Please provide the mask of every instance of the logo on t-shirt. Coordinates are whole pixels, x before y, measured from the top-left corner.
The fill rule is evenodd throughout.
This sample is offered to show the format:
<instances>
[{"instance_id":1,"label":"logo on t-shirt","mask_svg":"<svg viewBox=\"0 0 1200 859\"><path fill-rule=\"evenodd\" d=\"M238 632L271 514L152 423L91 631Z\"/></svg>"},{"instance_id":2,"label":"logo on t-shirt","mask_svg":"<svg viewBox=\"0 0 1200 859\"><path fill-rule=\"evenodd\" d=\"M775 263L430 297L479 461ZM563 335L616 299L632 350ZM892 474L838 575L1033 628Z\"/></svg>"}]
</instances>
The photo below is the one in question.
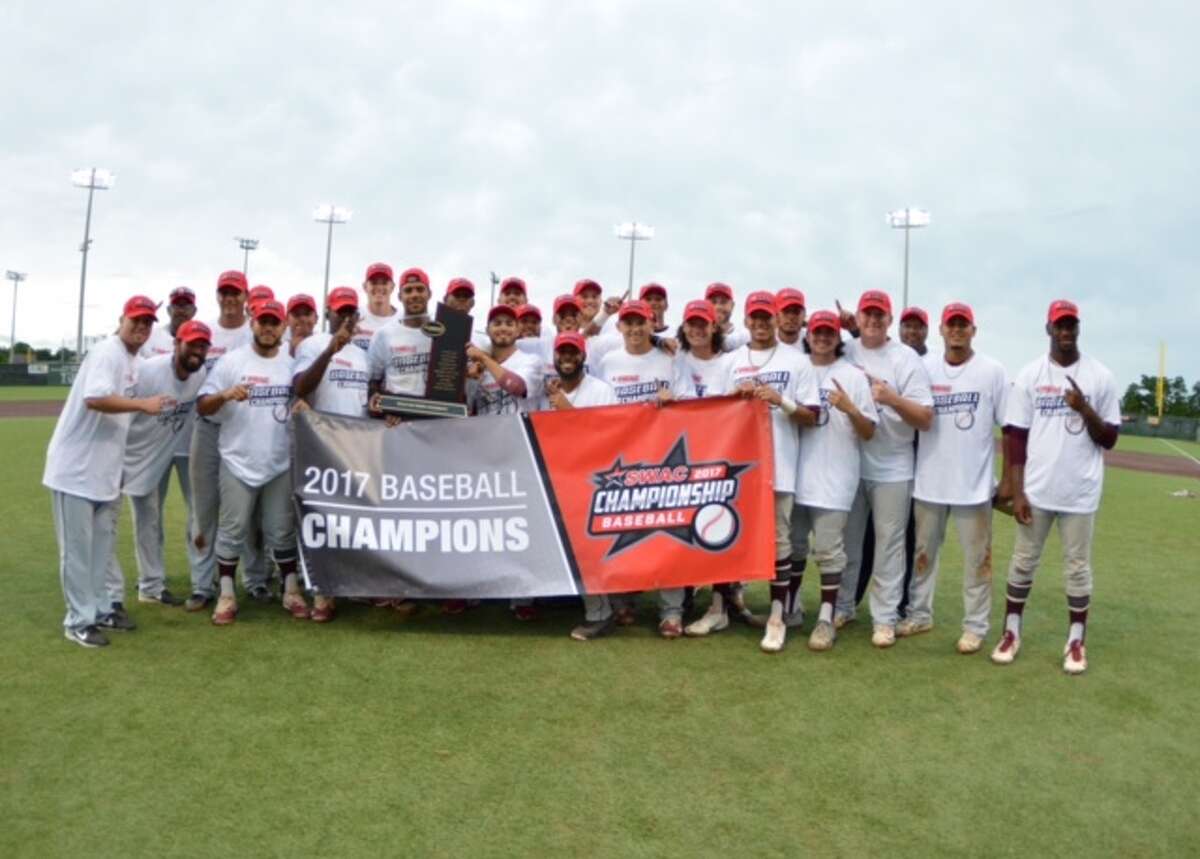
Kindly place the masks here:
<instances>
[{"instance_id":1,"label":"logo on t-shirt","mask_svg":"<svg viewBox=\"0 0 1200 859\"><path fill-rule=\"evenodd\" d=\"M975 414L978 408L981 396L979 392L969 391L942 393L948 386L935 386L933 388L933 407L936 415L953 415L954 426L961 431L971 430L975 422Z\"/></svg>"},{"instance_id":2,"label":"logo on t-shirt","mask_svg":"<svg viewBox=\"0 0 1200 859\"><path fill-rule=\"evenodd\" d=\"M610 468L593 475L595 486L590 506L588 533L597 538L615 538L605 555L610 557L643 540L661 532L689 545L696 545L714 552L726 550L736 541L740 531L739 517L732 503L740 489L740 475L750 464L734 464L727 461L689 462L685 436L680 436L661 463L640 462L625 464L619 456Z\"/></svg>"},{"instance_id":3,"label":"logo on t-shirt","mask_svg":"<svg viewBox=\"0 0 1200 859\"><path fill-rule=\"evenodd\" d=\"M1069 433L1075 435L1081 434L1086 426L1082 416L1067 404L1063 390L1056 386L1045 385L1036 387L1036 395L1034 399L1034 408L1039 415L1044 418L1062 418L1064 422L1064 429ZM1085 402L1090 402L1090 397L1084 396Z\"/></svg>"},{"instance_id":4,"label":"logo on t-shirt","mask_svg":"<svg viewBox=\"0 0 1200 859\"><path fill-rule=\"evenodd\" d=\"M183 402L171 400L164 409L155 418L160 425L169 427L172 433L177 433L181 431L194 407L194 400Z\"/></svg>"},{"instance_id":5,"label":"logo on t-shirt","mask_svg":"<svg viewBox=\"0 0 1200 859\"><path fill-rule=\"evenodd\" d=\"M249 388L249 396L245 403L253 408L271 408L272 416L278 423L287 423L289 415L292 390L291 385L251 384Z\"/></svg>"},{"instance_id":6,"label":"logo on t-shirt","mask_svg":"<svg viewBox=\"0 0 1200 859\"><path fill-rule=\"evenodd\" d=\"M667 382L658 380L636 381L621 384L621 379L638 379L638 376L615 376L612 381L613 391L619 403L635 403L644 401L657 394L659 390L668 386Z\"/></svg>"}]
</instances>

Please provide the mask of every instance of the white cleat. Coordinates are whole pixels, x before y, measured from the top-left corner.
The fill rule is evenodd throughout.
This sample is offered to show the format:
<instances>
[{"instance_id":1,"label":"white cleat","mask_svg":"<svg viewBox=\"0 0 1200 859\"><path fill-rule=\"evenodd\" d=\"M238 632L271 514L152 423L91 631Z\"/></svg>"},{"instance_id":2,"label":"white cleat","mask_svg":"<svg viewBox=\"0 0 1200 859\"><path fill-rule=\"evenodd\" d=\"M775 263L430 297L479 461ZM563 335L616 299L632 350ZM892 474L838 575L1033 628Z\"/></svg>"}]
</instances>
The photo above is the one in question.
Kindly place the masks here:
<instances>
[{"instance_id":1,"label":"white cleat","mask_svg":"<svg viewBox=\"0 0 1200 859\"><path fill-rule=\"evenodd\" d=\"M966 655L975 653L982 649L983 642L983 638L980 636L968 631L964 631L956 644L956 649L958 653Z\"/></svg>"},{"instance_id":2,"label":"white cleat","mask_svg":"<svg viewBox=\"0 0 1200 859\"><path fill-rule=\"evenodd\" d=\"M836 639L836 633L833 625L830 621L819 620L812 631L808 641L808 648L813 651L821 652L831 650Z\"/></svg>"},{"instance_id":3,"label":"white cleat","mask_svg":"<svg viewBox=\"0 0 1200 859\"><path fill-rule=\"evenodd\" d=\"M1064 656L1063 669L1067 674L1076 675L1084 673L1087 669L1086 647L1081 640L1073 640L1068 642L1064 649Z\"/></svg>"},{"instance_id":4,"label":"white cleat","mask_svg":"<svg viewBox=\"0 0 1200 859\"><path fill-rule=\"evenodd\" d=\"M881 624L877 624L873 626L872 643L874 647L881 649L890 648L895 644L896 638L895 628L889 625Z\"/></svg>"},{"instance_id":5,"label":"white cleat","mask_svg":"<svg viewBox=\"0 0 1200 859\"><path fill-rule=\"evenodd\" d=\"M781 651L785 644L787 627L782 619L771 618L766 622L765 632L760 644L761 649L768 653L776 653Z\"/></svg>"},{"instance_id":6,"label":"white cleat","mask_svg":"<svg viewBox=\"0 0 1200 859\"><path fill-rule=\"evenodd\" d=\"M726 629L730 623L728 612L719 603L713 602L703 616L685 627L684 634L690 637L702 637Z\"/></svg>"},{"instance_id":7,"label":"white cleat","mask_svg":"<svg viewBox=\"0 0 1200 859\"><path fill-rule=\"evenodd\" d=\"M840 630L849 623L853 623L856 619L854 615L839 613L841 612L836 612L834 618L834 623L835 629Z\"/></svg>"},{"instance_id":8,"label":"white cleat","mask_svg":"<svg viewBox=\"0 0 1200 859\"><path fill-rule=\"evenodd\" d=\"M933 622L919 621L910 619L906 619L899 622L895 628L895 633L897 637L909 637L931 631L933 628Z\"/></svg>"},{"instance_id":9,"label":"white cleat","mask_svg":"<svg viewBox=\"0 0 1200 859\"><path fill-rule=\"evenodd\" d=\"M1002 635L1001 639L992 652L991 659L993 663L1003 665L1012 664L1020 650L1021 640L1019 636L1007 629Z\"/></svg>"}]
</instances>

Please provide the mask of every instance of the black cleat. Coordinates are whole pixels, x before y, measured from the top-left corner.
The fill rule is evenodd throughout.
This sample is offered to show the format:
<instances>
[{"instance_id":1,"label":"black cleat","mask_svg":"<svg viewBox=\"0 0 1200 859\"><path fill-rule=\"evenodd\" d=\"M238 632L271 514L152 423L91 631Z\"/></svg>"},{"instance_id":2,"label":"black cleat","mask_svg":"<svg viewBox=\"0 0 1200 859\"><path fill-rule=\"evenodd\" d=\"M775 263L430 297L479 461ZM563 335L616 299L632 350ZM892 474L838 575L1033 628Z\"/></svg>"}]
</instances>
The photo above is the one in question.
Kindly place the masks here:
<instances>
[{"instance_id":1,"label":"black cleat","mask_svg":"<svg viewBox=\"0 0 1200 859\"><path fill-rule=\"evenodd\" d=\"M97 648L106 646L110 643L108 638L94 626L90 626L80 629L73 629L69 628L65 630L65 638L86 648Z\"/></svg>"}]
</instances>

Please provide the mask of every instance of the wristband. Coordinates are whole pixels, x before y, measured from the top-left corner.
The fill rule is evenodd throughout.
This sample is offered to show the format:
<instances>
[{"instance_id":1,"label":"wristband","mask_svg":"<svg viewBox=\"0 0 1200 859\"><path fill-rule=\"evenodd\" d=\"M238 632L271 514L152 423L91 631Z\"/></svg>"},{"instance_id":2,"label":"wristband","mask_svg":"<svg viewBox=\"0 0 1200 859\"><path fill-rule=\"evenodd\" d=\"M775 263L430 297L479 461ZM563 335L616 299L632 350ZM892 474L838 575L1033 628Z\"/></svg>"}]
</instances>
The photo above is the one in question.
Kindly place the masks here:
<instances>
[{"instance_id":1,"label":"wristband","mask_svg":"<svg viewBox=\"0 0 1200 859\"><path fill-rule=\"evenodd\" d=\"M786 414L791 415L795 413L798 409L798 405L794 400L784 395L781 399L781 407Z\"/></svg>"}]
</instances>

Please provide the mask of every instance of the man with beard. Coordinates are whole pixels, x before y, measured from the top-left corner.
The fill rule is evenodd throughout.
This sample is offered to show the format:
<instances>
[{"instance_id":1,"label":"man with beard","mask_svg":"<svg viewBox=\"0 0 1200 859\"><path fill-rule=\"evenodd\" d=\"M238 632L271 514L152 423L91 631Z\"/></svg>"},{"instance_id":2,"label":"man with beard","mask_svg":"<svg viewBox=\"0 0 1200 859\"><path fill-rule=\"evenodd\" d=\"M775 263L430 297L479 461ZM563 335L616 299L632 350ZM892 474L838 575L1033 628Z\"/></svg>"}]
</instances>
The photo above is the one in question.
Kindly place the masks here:
<instances>
[{"instance_id":1,"label":"man with beard","mask_svg":"<svg viewBox=\"0 0 1200 859\"><path fill-rule=\"evenodd\" d=\"M369 265L366 271L363 284L363 289L367 296L367 307L361 312L358 327L352 342L366 353L368 349L373 335L397 317L398 309L390 303L392 294L396 287L393 278L393 271L390 265L382 262L377 262Z\"/></svg>"},{"instance_id":2,"label":"man with beard","mask_svg":"<svg viewBox=\"0 0 1200 859\"><path fill-rule=\"evenodd\" d=\"M705 292L705 300L711 303L714 309L717 327L722 335L723 350L730 353L749 342L749 335L744 327L735 325L732 316L735 305L732 287L722 282L714 282L707 286Z\"/></svg>"},{"instance_id":3,"label":"man with beard","mask_svg":"<svg viewBox=\"0 0 1200 859\"><path fill-rule=\"evenodd\" d=\"M580 303L572 294L564 294L554 300L552 321L555 331L542 333L538 338L520 338L516 344L518 349L537 358L540 365L543 383L541 389L537 394L533 410L538 411L551 409L548 399L548 383L556 377L555 343L557 335L567 332L578 332L582 322L581 318L582 308Z\"/></svg>"},{"instance_id":4,"label":"man with beard","mask_svg":"<svg viewBox=\"0 0 1200 859\"><path fill-rule=\"evenodd\" d=\"M369 413L379 418L383 414L378 405L379 394L401 395L422 397L426 392L431 343L430 338L421 328L428 319L428 304L430 295L429 278L422 269L414 267L406 270L401 277L400 292L404 315L393 320L375 333L368 349L368 360L370 379Z\"/></svg>"},{"instance_id":5,"label":"man with beard","mask_svg":"<svg viewBox=\"0 0 1200 859\"><path fill-rule=\"evenodd\" d=\"M287 306L287 333L286 338L289 355L294 357L299 346L304 340L312 335L316 327L317 317L317 308L315 299L311 296L306 294L297 294L288 299Z\"/></svg>"},{"instance_id":6,"label":"man with beard","mask_svg":"<svg viewBox=\"0 0 1200 859\"><path fill-rule=\"evenodd\" d=\"M179 286L171 291L168 298L167 306L169 325L156 325L152 330L149 338L139 354L143 358L150 358L156 355L174 354L176 346L175 339L180 326L194 317L197 311L194 291L185 286Z\"/></svg>"},{"instance_id":7,"label":"man with beard","mask_svg":"<svg viewBox=\"0 0 1200 859\"><path fill-rule=\"evenodd\" d=\"M125 450L121 492L129 498L135 537L134 543L138 574L138 602L172 606L182 605L183 599L173 595L166 587L163 555L164 543L163 509L169 485L172 466L178 464L179 436L190 433L197 394L206 377L205 360L212 336L209 327L200 321L187 321L177 329L174 354L153 356L140 364L134 397L166 396L169 400L158 415L136 414L131 421ZM124 576L114 549L108 569L107 582L110 600L115 604L123 604ZM196 563L198 551L189 539L186 543L190 565ZM185 501L190 512L190 487L182 480Z\"/></svg>"},{"instance_id":8,"label":"man with beard","mask_svg":"<svg viewBox=\"0 0 1200 859\"><path fill-rule=\"evenodd\" d=\"M66 639L90 649L110 643L100 628L131 631L136 626L121 607L112 604L105 587L105 574L113 548L119 505L121 472L131 415L138 412L152 416L160 414L168 399L162 395L134 398L139 366L137 354L144 345L156 319L156 304L146 296L135 296L126 301L117 332L91 348L85 356L56 425L46 455L43 483L51 491L55 530L59 549L59 574L67 609L63 624Z\"/></svg>"},{"instance_id":9,"label":"man with beard","mask_svg":"<svg viewBox=\"0 0 1200 859\"><path fill-rule=\"evenodd\" d=\"M192 517L189 538L196 550L191 571L191 595L185 604L185 610L192 612L205 610L214 599L216 566L215 545L220 503L219 483L220 463L218 422L198 416L194 423L189 449L188 463L192 500ZM216 362L226 354L249 344L252 336L246 312L248 290L245 276L238 270L225 271L218 279L217 296L220 312L218 319L209 324L211 342L206 359L206 370L211 374ZM244 585L249 596L257 602L266 603L271 601L265 558L259 553L256 536L248 542L245 560Z\"/></svg>"},{"instance_id":10,"label":"man with beard","mask_svg":"<svg viewBox=\"0 0 1200 859\"><path fill-rule=\"evenodd\" d=\"M216 548L220 590L212 621L216 626L234 624L238 611L234 582L235 572L256 519L265 544L284 577L282 607L297 619L307 619L309 611L299 585L290 462L289 424L293 360L280 348L287 312L278 301L265 301L254 306L251 344L229 353L214 368L201 389L197 409L200 415L220 422L220 509Z\"/></svg>"},{"instance_id":11,"label":"man with beard","mask_svg":"<svg viewBox=\"0 0 1200 859\"><path fill-rule=\"evenodd\" d=\"M778 309L777 336L780 342L799 348L803 348L802 336L806 321L805 297L802 291L792 288L783 288L776 293L776 301Z\"/></svg>"},{"instance_id":12,"label":"man with beard","mask_svg":"<svg viewBox=\"0 0 1200 859\"><path fill-rule=\"evenodd\" d=\"M1013 509L1018 528L1007 580L1004 634L992 653L992 662L1010 665L1020 650L1022 615L1050 528L1057 522L1063 553L1069 623L1062 670L1070 674L1082 674L1087 668L1085 637L1092 586L1091 550L1095 516L1100 502L1104 472L1103 451L1115 447L1120 427L1119 393L1110 370L1077 349L1081 315L1075 303L1058 299L1050 305L1045 329L1050 339L1050 352L1020 370L1010 391L1005 422L1010 450L1010 482L1013 492Z\"/></svg>"}]
</instances>

